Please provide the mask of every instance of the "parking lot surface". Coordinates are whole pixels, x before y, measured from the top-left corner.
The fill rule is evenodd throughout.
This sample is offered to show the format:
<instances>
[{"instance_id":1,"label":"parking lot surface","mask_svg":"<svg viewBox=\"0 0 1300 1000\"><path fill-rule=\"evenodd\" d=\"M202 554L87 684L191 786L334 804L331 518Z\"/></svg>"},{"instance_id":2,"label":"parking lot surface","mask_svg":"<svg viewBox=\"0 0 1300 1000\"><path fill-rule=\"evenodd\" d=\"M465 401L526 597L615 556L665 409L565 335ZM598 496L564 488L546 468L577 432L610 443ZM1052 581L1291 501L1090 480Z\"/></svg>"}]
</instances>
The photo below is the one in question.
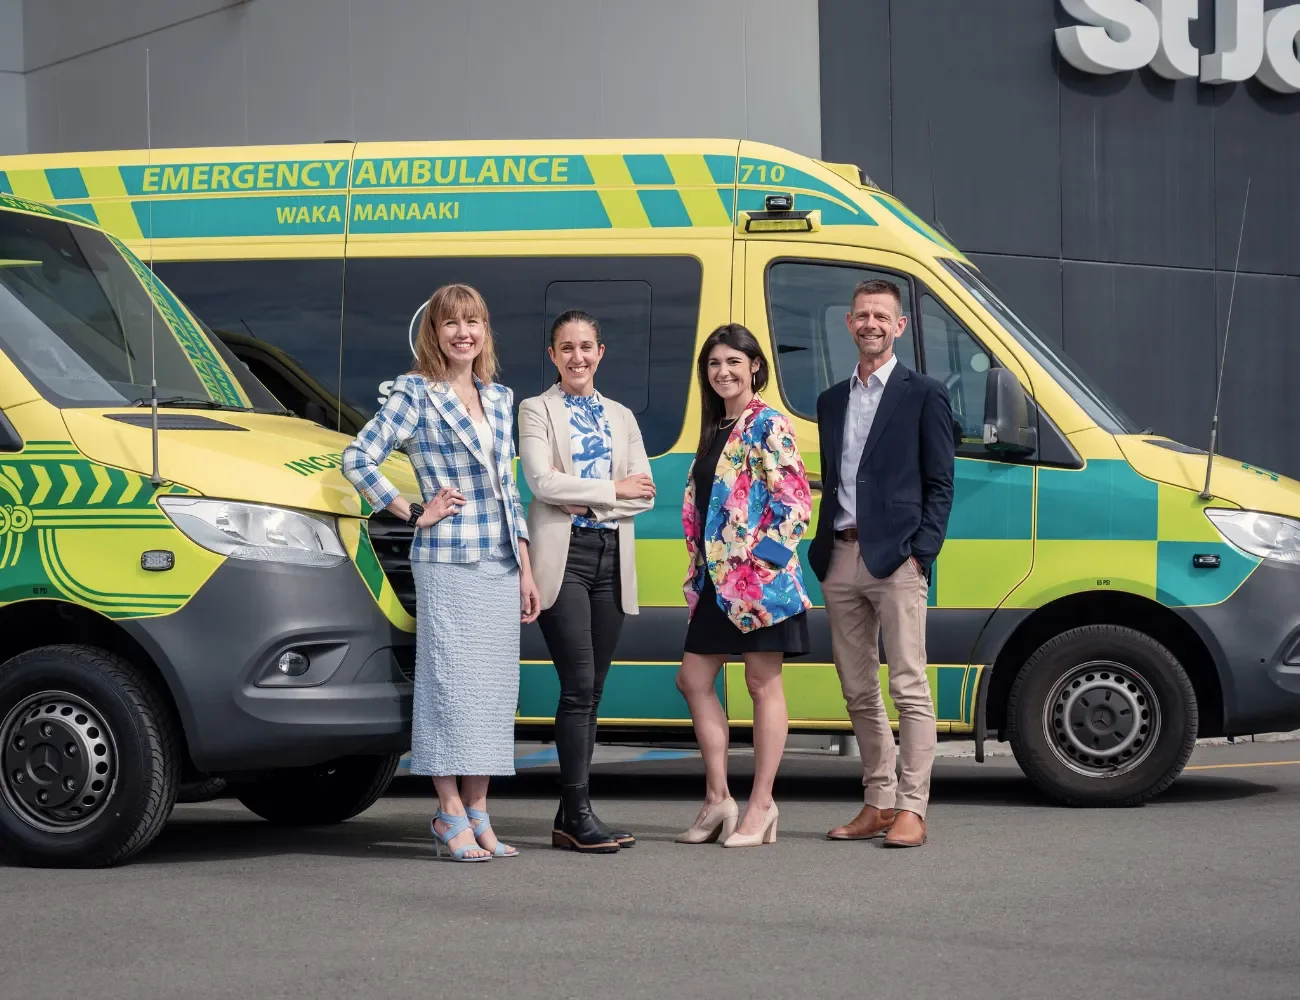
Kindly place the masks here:
<instances>
[{"instance_id":1,"label":"parking lot surface","mask_svg":"<svg viewBox=\"0 0 1300 1000\"><path fill-rule=\"evenodd\" d=\"M1069 810L1039 799L1010 759L940 759L935 768L929 845L916 851L885 851L875 843L828 843L825 830L852 817L861 803L858 762L822 754L789 754L779 778L780 833L775 845L746 851L676 845L671 839L692 821L703 788L698 758L622 760L598 766L592 788L602 817L631 827L641 842L616 856L581 857L550 848L555 771L540 765L496 785L495 826L522 856L473 866L436 861L427 831L432 802L422 781L406 779L363 816L334 828L273 829L231 799L178 807L159 841L126 868L84 872L0 868L6 931L0 938L0 996L24 1000L194 998L457 998L959 997L963 1000L1063 997L1295 997L1300 977L1300 863L1300 742L1199 748L1188 771L1154 804L1125 810ZM741 799L748 784L749 756L735 754L733 792Z\"/></svg>"}]
</instances>

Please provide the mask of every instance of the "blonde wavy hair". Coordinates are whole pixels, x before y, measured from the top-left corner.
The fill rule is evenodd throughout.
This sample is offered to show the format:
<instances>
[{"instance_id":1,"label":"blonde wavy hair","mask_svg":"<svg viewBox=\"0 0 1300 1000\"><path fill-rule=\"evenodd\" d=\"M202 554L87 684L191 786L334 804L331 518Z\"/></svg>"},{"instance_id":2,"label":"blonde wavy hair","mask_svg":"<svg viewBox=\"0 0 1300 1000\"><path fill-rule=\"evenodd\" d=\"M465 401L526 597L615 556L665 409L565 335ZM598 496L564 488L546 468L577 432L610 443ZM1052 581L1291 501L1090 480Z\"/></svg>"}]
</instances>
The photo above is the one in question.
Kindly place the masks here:
<instances>
[{"instance_id":1,"label":"blonde wavy hair","mask_svg":"<svg viewBox=\"0 0 1300 1000\"><path fill-rule=\"evenodd\" d=\"M427 305L417 335L414 373L436 382L446 382L449 377L448 359L440 347L437 332L439 326L448 319L459 318L463 320L478 318L484 327L485 337L482 350L473 363L472 370L475 377L485 383L494 382L499 370L488 309L484 300L477 290L467 284L450 284L441 287L434 292Z\"/></svg>"}]
</instances>

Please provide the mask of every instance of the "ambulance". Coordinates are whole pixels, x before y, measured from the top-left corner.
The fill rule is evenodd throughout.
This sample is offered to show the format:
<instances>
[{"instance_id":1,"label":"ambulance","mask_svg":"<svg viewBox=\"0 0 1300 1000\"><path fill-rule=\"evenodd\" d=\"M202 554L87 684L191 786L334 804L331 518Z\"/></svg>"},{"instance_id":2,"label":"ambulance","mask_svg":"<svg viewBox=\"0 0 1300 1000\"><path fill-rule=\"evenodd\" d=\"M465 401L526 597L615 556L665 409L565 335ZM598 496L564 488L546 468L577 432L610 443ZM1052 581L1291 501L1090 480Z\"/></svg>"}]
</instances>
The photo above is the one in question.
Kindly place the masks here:
<instances>
[{"instance_id":1,"label":"ambulance","mask_svg":"<svg viewBox=\"0 0 1300 1000\"><path fill-rule=\"evenodd\" d=\"M638 519L636 555L642 613L627 619L601 707L601 732L667 738L689 732L689 712L674 683L686 627L681 498L698 433L699 401L692 366L699 343L720 323L742 322L756 333L774 366L767 399L791 417L816 491L821 470L814 402L820 392L851 373L857 354L843 322L855 284L876 277L896 283L909 321L897 348L902 363L946 383L957 423L955 505L930 587L927 641L939 735L973 739L980 759L988 739L1008 740L1024 772L1047 796L1072 805L1135 804L1157 795L1179 775L1198 736L1237 735L1300 727L1300 483L1142 430L1063 353L1034 332L958 248L859 170L750 141L696 139L361 143L74 153L0 158L0 189L94 224L146 261L186 306L232 372L241 365L283 405L314 424L350 435L382 404L395 377L409 369L423 302L443 282L466 281L486 295L504 380L522 400L554 381L545 348L550 319L573 307L600 317L608 346L597 387L636 412L659 489L655 508ZM406 528L384 513L360 514L338 484L340 441L283 453L283 487L257 488L249 465L175 467L166 474L193 491L334 514L370 593L357 603L401 631L415 610ZM788 664L783 677L794 730L849 733L817 580L809 570L813 650ZM559 685L536 626L524 629L517 725L523 736L549 731ZM739 737L753 721L740 663L720 675L717 692ZM274 607L223 608L206 627L238 632ZM116 446L96 452L109 467L141 469L147 455ZM185 416L300 427L283 417L212 412ZM303 615L316 614L318 591L286 582ZM235 774L245 762L201 758L198 771ZM87 416L48 398L42 404L74 428ZM40 609L82 605L52 592ZM115 442L126 430L98 415Z\"/></svg>"},{"instance_id":2,"label":"ambulance","mask_svg":"<svg viewBox=\"0 0 1300 1000\"><path fill-rule=\"evenodd\" d=\"M369 509L331 463L348 439L289 412L172 294L127 247L79 214L0 193L0 853L33 864L104 865L127 859L154 839L171 812L179 783L221 774L244 804L270 821L289 824L338 822L366 809L386 789L409 738L413 626L383 574L366 532ZM405 489L416 489L410 464L403 455L386 463Z\"/></svg>"}]
</instances>

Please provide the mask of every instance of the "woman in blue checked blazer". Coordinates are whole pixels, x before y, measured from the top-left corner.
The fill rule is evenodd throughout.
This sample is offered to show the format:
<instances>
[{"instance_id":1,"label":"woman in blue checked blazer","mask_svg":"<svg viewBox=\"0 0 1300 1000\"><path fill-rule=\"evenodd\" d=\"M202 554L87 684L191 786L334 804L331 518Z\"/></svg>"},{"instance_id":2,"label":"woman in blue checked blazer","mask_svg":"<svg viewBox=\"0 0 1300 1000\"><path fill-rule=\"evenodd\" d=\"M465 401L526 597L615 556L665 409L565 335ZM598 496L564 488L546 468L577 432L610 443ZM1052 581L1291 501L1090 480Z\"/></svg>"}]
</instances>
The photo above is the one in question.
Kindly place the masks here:
<instances>
[{"instance_id":1,"label":"woman in blue checked blazer","mask_svg":"<svg viewBox=\"0 0 1300 1000\"><path fill-rule=\"evenodd\" d=\"M386 509L416 528L410 556L417 594L417 637L410 772L432 776L440 807L431 825L439 855L443 844L457 861L485 861L519 853L496 839L485 805L490 775L514 775L513 739L519 672L520 623L534 622L541 609L530 566L525 515L513 474L512 392L493 381L497 368L487 307L477 291L465 285L447 285L431 296L417 338L415 371L397 379L384 406L343 453L343 472L376 509ZM409 455L427 505L406 502L378 468L395 448Z\"/></svg>"}]
</instances>

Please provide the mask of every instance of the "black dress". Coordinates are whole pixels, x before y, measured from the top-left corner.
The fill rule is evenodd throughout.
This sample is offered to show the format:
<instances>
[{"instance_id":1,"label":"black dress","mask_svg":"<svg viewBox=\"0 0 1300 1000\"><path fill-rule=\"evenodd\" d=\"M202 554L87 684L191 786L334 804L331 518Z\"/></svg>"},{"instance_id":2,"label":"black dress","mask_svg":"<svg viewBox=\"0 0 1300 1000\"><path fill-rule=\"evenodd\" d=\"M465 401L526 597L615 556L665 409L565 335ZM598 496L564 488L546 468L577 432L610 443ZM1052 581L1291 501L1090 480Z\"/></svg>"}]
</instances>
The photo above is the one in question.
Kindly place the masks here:
<instances>
[{"instance_id":1,"label":"black dress","mask_svg":"<svg viewBox=\"0 0 1300 1000\"><path fill-rule=\"evenodd\" d=\"M685 652L708 655L738 655L748 652L782 652L791 657L807 654L810 648L807 613L802 611L773 625L750 632L742 632L726 615L720 606L712 579L705 569L703 587L685 640ZM696 463L693 475L696 494L697 521L700 533L695 542L703 549L703 534L714 476L731 427L730 423L717 432L709 449Z\"/></svg>"}]
</instances>

